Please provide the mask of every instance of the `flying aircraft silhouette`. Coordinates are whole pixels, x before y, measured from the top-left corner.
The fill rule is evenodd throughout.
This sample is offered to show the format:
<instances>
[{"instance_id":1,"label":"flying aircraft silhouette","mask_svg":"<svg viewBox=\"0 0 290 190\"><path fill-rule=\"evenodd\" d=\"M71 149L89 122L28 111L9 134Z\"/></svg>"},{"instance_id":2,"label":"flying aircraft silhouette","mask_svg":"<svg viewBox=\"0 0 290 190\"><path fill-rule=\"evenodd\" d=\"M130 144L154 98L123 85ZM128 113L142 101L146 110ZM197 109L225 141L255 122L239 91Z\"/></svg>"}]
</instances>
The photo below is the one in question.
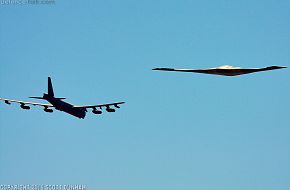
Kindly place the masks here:
<instances>
[{"instance_id":1,"label":"flying aircraft silhouette","mask_svg":"<svg viewBox=\"0 0 290 190\"><path fill-rule=\"evenodd\" d=\"M202 69L183 69L165 68L155 68L151 70L169 71L188 72L201 73L206 74L210 74L228 76L234 76L252 73L257 72L273 70L278 69L286 68L288 67L280 66L273 66L261 68L245 68L235 67L227 65L223 66L221 66L216 68Z\"/></svg>"},{"instance_id":2,"label":"flying aircraft silhouette","mask_svg":"<svg viewBox=\"0 0 290 190\"><path fill-rule=\"evenodd\" d=\"M50 113L54 110L50 108L54 108L57 110L65 112L81 119L84 119L86 115L87 109L87 108L91 108L92 109L92 113L97 114L102 114L102 108L105 107L107 112L115 112L115 109L114 109L109 106L113 106L116 108L120 108L118 104L123 104L126 102L120 102L105 104L95 105L91 105L79 106L73 105L62 100L66 98L58 98L54 96L53 86L52 85L51 79L52 78L48 77L48 94L44 93L42 97L30 97L28 98L41 99L48 101L51 104L46 104L30 102L26 102L22 101L0 98L0 100L4 101L7 104L11 104L11 102L14 102L19 103L21 108L24 109L29 110L30 108L31 107L27 105L41 106L44 107L44 111Z\"/></svg>"}]
</instances>

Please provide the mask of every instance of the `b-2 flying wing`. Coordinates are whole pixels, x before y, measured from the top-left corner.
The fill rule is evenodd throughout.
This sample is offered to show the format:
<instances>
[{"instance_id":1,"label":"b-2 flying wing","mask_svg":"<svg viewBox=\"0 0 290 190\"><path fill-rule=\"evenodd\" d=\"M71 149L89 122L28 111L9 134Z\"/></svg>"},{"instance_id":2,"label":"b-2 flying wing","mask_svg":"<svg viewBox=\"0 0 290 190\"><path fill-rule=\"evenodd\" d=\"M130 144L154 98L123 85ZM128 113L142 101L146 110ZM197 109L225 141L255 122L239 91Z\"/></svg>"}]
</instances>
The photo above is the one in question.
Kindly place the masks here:
<instances>
[{"instance_id":1,"label":"b-2 flying wing","mask_svg":"<svg viewBox=\"0 0 290 190\"><path fill-rule=\"evenodd\" d=\"M190 72L206 74L211 74L227 76L234 76L252 73L257 72L272 70L286 68L288 67L280 66L273 66L261 68L245 68L235 67L227 65L224 66L221 66L216 68L202 69L183 69L165 68L155 68L152 70L169 71L186 72Z\"/></svg>"}]
</instances>

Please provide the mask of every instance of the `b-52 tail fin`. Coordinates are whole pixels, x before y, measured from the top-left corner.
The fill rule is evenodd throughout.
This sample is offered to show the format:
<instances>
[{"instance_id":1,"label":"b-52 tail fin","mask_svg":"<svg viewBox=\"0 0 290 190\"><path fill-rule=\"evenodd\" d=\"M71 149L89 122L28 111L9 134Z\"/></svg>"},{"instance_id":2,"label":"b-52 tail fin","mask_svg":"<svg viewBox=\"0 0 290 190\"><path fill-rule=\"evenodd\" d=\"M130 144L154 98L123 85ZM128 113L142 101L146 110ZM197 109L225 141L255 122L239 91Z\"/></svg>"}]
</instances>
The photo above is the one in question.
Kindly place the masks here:
<instances>
[{"instance_id":1,"label":"b-52 tail fin","mask_svg":"<svg viewBox=\"0 0 290 190\"><path fill-rule=\"evenodd\" d=\"M51 98L61 100L66 99L64 98L60 98L54 97L54 93L52 84L51 79L52 78L48 77L48 90L47 94L45 93L44 92L43 97L30 97L28 98L41 99L47 100L47 98Z\"/></svg>"},{"instance_id":2,"label":"b-52 tail fin","mask_svg":"<svg viewBox=\"0 0 290 190\"><path fill-rule=\"evenodd\" d=\"M48 77L48 96L50 97L54 97L53 87L52 84L51 79L52 78Z\"/></svg>"}]
</instances>

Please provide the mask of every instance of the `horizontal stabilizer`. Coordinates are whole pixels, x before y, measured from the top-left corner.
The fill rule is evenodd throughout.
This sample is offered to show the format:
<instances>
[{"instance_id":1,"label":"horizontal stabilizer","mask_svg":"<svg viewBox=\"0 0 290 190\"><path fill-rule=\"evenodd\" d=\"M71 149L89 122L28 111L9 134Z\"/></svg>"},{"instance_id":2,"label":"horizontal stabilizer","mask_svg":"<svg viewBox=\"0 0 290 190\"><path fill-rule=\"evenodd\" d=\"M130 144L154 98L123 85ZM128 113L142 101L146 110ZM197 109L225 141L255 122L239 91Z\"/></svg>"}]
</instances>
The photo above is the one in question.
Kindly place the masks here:
<instances>
[{"instance_id":1,"label":"horizontal stabilizer","mask_svg":"<svg viewBox=\"0 0 290 190\"><path fill-rule=\"evenodd\" d=\"M42 97L30 97L28 98L39 99L45 99Z\"/></svg>"}]
</instances>

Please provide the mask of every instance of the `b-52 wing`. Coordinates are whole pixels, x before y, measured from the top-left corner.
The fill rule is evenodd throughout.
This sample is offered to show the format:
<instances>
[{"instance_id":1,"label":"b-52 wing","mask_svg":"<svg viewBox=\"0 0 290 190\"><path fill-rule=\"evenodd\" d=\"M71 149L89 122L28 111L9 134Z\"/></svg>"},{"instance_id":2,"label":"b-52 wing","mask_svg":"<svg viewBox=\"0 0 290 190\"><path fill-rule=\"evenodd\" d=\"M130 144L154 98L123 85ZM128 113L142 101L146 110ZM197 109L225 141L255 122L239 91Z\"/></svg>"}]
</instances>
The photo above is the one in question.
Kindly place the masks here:
<instances>
[{"instance_id":1,"label":"b-52 wing","mask_svg":"<svg viewBox=\"0 0 290 190\"><path fill-rule=\"evenodd\" d=\"M0 98L0 100L5 102L7 104L11 104L11 102L13 102L21 104L21 106L30 105L38 106L49 107L55 107L51 104L46 104L31 102L20 101L16 100L12 100L8 99Z\"/></svg>"},{"instance_id":2,"label":"b-52 wing","mask_svg":"<svg viewBox=\"0 0 290 190\"><path fill-rule=\"evenodd\" d=\"M93 105L89 105L77 106L73 106L76 108L100 108L104 107L115 106L117 108L121 108L117 105L122 104L123 104L126 102L118 102L114 103L106 104Z\"/></svg>"},{"instance_id":3,"label":"b-52 wing","mask_svg":"<svg viewBox=\"0 0 290 190\"><path fill-rule=\"evenodd\" d=\"M102 108L105 107L107 112L115 112L115 109L114 109L109 106L114 106L116 108L120 108L120 106L118 105L126 103L124 102L117 102L115 103L104 104L94 105L88 105L78 106L74 106L74 108L83 108L85 109L90 108L94 109L91 111L95 114L102 114ZM97 110L97 108L100 108L101 110Z\"/></svg>"},{"instance_id":4,"label":"b-52 wing","mask_svg":"<svg viewBox=\"0 0 290 190\"><path fill-rule=\"evenodd\" d=\"M12 100L8 99L0 98L0 100L5 102L5 103L10 105L11 103L12 102L19 103L21 108L24 109L29 110L30 108L31 107L27 105L41 106L44 107L44 111L46 112L50 112L50 113L54 111L48 107L55 107L51 104L46 104L31 102L20 101L16 100Z\"/></svg>"}]
</instances>

